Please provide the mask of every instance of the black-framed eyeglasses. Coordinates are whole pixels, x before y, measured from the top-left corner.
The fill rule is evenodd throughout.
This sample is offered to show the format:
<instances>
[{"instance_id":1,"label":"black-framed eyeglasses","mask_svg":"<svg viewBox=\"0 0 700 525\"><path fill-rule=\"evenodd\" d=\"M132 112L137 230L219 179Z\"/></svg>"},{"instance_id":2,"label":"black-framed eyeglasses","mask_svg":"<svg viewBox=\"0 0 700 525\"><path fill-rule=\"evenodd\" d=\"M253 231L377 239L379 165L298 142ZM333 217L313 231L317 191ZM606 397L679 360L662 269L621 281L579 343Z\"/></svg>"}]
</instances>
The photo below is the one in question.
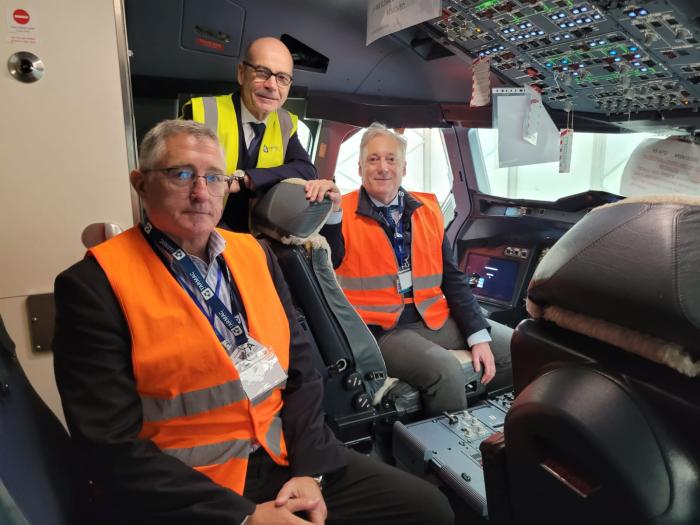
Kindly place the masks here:
<instances>
[{"instance_id":1,"label":"black-framed eyeglasses","mask_svg":"<svg viewBox=\"0 0 700 525\"><path fill-rule=\"evenodd\" d=\"M142 170L142 173L157 172L165 173L165 179L167 183L173 191L184 192L189 192L199 178L204 179L209 194L214 197L222 197L228 193L233 179L222 172L212 170L208 171L203 175L198 175L195 169L189 166L175 166L171 167Z\"/></svg>"},{"instance_id":2,"label":"black-framed eyeglasses","mask_svg":"<svg viewBox=\"0 0 700 525\"><path fill-rule=\"evenodd\" d=\"M293 77L287 73L281 72L272 72L269 68L258 65L254 65L246 61L241 61L244 65L254 70L254 75L256 79L265 81L273 75L276 79L278 85L286 87L292 83Z\"/></svg>"}]
</instances>

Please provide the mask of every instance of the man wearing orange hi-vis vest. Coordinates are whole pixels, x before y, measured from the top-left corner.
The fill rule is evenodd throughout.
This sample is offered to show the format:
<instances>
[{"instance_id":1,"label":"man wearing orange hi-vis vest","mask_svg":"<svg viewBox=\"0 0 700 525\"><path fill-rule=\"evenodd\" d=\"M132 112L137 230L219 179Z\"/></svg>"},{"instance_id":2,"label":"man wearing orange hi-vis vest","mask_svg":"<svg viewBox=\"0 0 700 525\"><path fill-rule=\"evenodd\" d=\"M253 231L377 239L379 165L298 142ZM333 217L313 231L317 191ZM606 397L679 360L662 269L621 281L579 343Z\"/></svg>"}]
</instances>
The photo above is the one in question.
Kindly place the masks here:
<instances>
[{"instance_id":1,"label":"man wearing orange hi-vis vest","mask_svg":"<svg viewBox=\"0 0 700 525\"><path fill-rule=\"evenodd\" d=\"M54 285L57 312L54 344L55 372L66 418L81 464L94 487L91 523L192 525L331 524L451 524L454 518L446 498L435 487L411 475L345 448L323 422L323 378L314 366L313 348L303 332L276 259L268 246L250 235L218 229L225 196L239 184L226 174L223 153L214 131L194 121L172 120L160 123L147 133L140 148L139 168L131 173L131 182L141 199L145 213L142 223L88 251L87 257L58 276Z\"/></svg>"},{"instance_id":2,"label":"man wearing orange hi-vis vest","mask_svg":"<svg viewBox=\"0 0 700 525\"><path fill-rule=\"evenodd\" d=\"M327 194L334 203L334 212L321 232L328 240L338 281L348 299L376 337L390 376L404 380L420 389L426 415L466 408L465 377L460 363L451 350L470 349L474 371L483 371L482 382L500 388L511 384L510 352L508 348L496 348L495 359L490 346L489 323L483 316L464 275L457 267L451 250L445 238L441 209L433 194L407 191L400 186L406 171L406 138L374 122L361 138L359 168L362 187L342 197L334 182L326 180L306 182L307 198L317 199Z\"/></svg>"}]
</instances>

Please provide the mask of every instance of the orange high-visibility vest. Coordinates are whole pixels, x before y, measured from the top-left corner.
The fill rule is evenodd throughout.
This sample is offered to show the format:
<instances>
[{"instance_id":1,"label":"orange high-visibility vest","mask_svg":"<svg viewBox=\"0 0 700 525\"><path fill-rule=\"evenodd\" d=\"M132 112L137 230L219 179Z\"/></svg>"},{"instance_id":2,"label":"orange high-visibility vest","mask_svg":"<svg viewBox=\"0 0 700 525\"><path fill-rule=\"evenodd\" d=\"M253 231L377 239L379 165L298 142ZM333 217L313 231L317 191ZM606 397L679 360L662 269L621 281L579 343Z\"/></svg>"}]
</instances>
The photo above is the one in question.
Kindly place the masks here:
<instances>
[{"instance_id":1,"label":"orange high-visibility vest","mask_svg":"<svg viewBox=\"0 0 700 525\"><path fill-rule=\"evenodd\" d=\"M242 387L238 371L230 360L207 319L153 250L138 228L132 228L122 234L89 250L106 274L124 313L131 333L133 370L143 410L143 422L139 437L152 440L163 452L175 457L209 477L215 482L239 493L243 493L250 445L254 440L260 443L277 464L289 465L280 414L283 405L280 385L254 404L249 401ZM283 369L288 370L290 333L286 315L267 267L264 251L252 236L218 230L227 242L223 256L237 286L246 312L250 335L274 351Z\"/></svg>"},{"instance_id":2,"label":"orange high-visibility vest","mask_svg":"<svg viewBox=\"0 0 700 525\"><path fill-rule=\"evenodd\" d=\"M356 213L360 193L359 189L344 196L342 200L342 209L347 210L342 223L342 229L345 246L345 257L336 271L339 283L348 299L366 324L378 325L386 330L395 327L406 302L411 301L398 292L398 265L392 245L383 228L373 219ZM411 262L413 293L413 301L425 324L434 331L443 326L449 314L449 308L441 288L443 263L442 254L442 245L444 233L443 220L439 205L434 194L411 192L412 196L423 204L414 211L411 217Z\"/></svg>"}]
</instances>

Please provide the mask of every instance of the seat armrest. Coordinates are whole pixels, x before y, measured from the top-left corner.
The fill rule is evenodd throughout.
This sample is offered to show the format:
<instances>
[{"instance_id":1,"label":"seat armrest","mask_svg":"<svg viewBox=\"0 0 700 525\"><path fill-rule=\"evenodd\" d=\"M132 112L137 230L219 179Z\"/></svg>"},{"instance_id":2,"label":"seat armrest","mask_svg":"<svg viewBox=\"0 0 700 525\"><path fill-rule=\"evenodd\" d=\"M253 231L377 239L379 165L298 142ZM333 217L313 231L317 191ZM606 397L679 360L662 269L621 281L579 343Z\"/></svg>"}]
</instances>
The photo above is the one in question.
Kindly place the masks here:
<instances>
[{"instance_id":1,"label":"seat armrest","mask_svg":"<svg viewBox=\"0 0 700 525\"><path fill-rule=\"evenodd\" d=\"M484 473L489 523L495 525L509 525L513 524L510 499L504 433L498 432L490 436L481 443L480 448Z\"/></svg>"}]
</instances>

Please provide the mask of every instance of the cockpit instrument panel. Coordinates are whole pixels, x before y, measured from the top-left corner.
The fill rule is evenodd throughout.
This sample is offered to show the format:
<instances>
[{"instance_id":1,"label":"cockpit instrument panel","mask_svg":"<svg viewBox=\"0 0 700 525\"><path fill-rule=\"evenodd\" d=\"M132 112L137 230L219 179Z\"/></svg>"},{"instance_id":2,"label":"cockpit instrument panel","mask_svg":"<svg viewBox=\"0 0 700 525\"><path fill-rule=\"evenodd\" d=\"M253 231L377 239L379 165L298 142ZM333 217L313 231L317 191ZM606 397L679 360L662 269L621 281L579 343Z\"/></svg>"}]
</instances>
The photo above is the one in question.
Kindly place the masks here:
<instances>
[{"instance_id":1,"label":"cockpit instrument panel","mask_svg":"<svg viewBox=\"0 0 700 525\"><path fill-rule=\"evenodd\" d=\"M428 23L430 31L454 51L465 53L469 57L490 57L492 69L518 85L531 85L542 92L544 102L553 109L582 111L609 115L700 107L700 31L691 18L665 0L638 2L621 1L589 2L566 0L443 0L443 16Z\"/></svg>"}]
</instances>

